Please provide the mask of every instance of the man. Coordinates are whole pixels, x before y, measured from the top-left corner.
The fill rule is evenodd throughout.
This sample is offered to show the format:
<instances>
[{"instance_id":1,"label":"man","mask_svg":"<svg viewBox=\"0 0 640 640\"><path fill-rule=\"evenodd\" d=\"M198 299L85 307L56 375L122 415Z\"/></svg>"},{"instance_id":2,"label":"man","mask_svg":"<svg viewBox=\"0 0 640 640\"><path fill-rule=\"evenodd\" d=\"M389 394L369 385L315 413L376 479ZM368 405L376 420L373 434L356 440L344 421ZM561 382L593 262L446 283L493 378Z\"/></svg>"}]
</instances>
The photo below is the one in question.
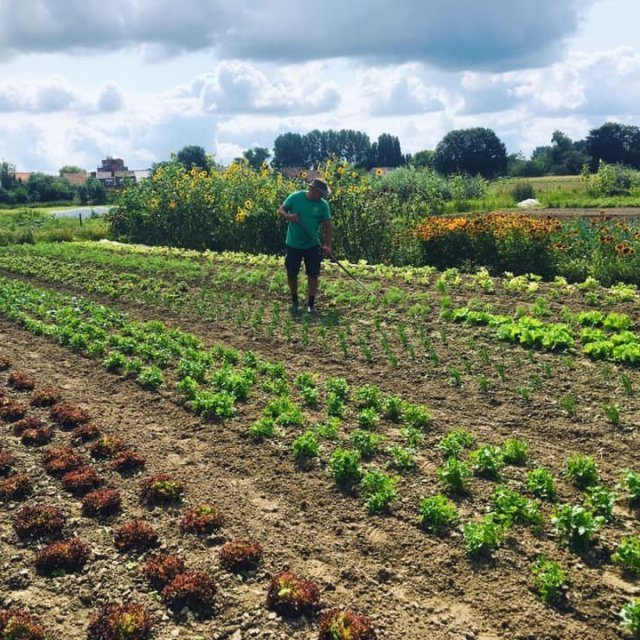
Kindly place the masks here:
<instances>
[{"instance_id":1,"label":"man","mask_svg":"<svg viewBox=\"0 0 640 640\"><path fill-rule=\"evenodd\" d=\"M296 314L299 308L298 293L298 276L303 259L308 282L308 294L307 313L315 313L315 304L322 254L331 255L333 230L329 205L326 199L330 194L330 190L325 180L315 179L310 182L306 191L297 191L288 196L279 209L280 216L288 221L285 264L291 296L291 311ZM323 230L324 244L321 246L318 230L321 225Z\"/></svg>"}]
</instances>

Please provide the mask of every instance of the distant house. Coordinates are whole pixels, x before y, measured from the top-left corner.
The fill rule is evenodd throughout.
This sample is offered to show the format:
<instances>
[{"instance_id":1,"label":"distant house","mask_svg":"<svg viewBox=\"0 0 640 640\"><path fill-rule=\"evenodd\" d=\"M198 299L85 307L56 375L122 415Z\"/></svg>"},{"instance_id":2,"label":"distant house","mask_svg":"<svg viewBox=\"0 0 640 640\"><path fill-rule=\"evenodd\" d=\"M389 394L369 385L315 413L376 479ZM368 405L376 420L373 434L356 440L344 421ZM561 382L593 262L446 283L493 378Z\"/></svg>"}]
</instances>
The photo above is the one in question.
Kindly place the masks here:
<instances>
[{"instance_id":1,"label":"distant house","mask_svg":"<svg viewBox=\"0 0 640 640\"><path fill-rule=\"evenodd\" d=\"M26 184L30 178L31 172L17 172L16 171L15 176L17 182L20 183Z\"/></svg>"},{"instance_id":2,"label":"distant house","mask_svg":"<svg viewBox=\"0 0 640 640\"><path fill-rule=\"evenodd\" d=\"M89 178L89 174L85 171L74 173L63 173L61 177L67 181L70 185L76 187L81 186L85 184Z\"/></svg>"},{"instance_id":3,"label":"distant house","mask_svg":"<svg viewBox=\"0 0 640 640\"><path fill-rule=\"evenodd\" d=\"M127 182L132 183L136 183L136 175L135 171L130 170L124 164L124 159L108 157L102 160L101 166L97 167L96 171L91 173L91 177L100 181L108 189L118 189L124 187Z\"/></svg>"}]
</instances>

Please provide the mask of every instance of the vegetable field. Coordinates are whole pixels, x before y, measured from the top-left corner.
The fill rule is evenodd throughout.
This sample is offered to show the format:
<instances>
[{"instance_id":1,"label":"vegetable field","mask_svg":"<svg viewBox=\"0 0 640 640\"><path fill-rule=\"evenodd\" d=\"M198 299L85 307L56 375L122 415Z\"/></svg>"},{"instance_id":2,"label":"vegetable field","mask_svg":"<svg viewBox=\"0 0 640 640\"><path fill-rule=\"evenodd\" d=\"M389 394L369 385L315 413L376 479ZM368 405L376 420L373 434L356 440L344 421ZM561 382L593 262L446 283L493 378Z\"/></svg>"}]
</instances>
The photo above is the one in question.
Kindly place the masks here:
<instances>
[{"instance_id":1,"label":"vegetable field","mask_svg":"<svg viewBox=\"0 0 640 640\"><path fill-rule=\"evenodd\" d=\"M561 277L546 283L536 275L493 277L483 268L474 273L355 264L349 267L375 295L369 296L334 265L325 265L317 316L290 317L282 259L257 255L199 252L102 242L24 245L0 247L0 638L115 638L219 638L526 640L535 638L611 640L640 634L640 336L639 291L629 284L605 287L592 278L571 285Z\"/></svg>"}]
</instances>

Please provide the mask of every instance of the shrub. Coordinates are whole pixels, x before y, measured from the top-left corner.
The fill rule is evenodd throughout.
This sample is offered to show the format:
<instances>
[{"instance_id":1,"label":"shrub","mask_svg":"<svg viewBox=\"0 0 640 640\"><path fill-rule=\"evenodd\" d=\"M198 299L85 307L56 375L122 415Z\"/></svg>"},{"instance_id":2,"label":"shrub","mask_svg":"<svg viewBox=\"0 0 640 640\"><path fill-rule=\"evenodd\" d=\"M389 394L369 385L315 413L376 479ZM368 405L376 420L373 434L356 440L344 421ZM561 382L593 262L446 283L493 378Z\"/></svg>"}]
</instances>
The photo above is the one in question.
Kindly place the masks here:
<instances>
[{"instance_id":1,"label":"shrub","mask_svg":"<svg viewBox=\"0 0 640 640\"><path fill-rule=\"evenodd\" d=\"M13 522L13 528L20 539L36 540L49 538L53 539L61 537L66 523L66 519L63 513L59 508L52 506L47 506L38 505L34 506L25 506L15 516Z\"/></svg>"},{"instance_id":2,"label":"shrub","mask_svg":"<svg viewBox=\"0 0 640 640\"><path fill-rule=\"evenodd\" d=\"M502 456L505 463L518 466L523 466L527 463L529 452L529 447L528 442L524 439L513 438L505 441L502 446Z\"/></svg>"},{"instance_id":3,"label":"shrub","mask_svg":"<svg viewBox=\"0 0 640 640\"><path fill-rule=\"evenodd\" d=\"M70 540L53 542L37 553L35 563L37 570L41 573L45 575L64 573L75 573L81 571L88 559L90 554L90 548L78 538L74 538Z\"/></svg>"},{"instance_id":4,"label":"shrub","mask_svg":"<svg viewBox=\"0 0 640 640\"><path fill-rule=\"evenodd\" d=\"M375 633L373 625L369 619L363 616L358 615L349 610L344 610L332 609L323 613L320 620L320 629L319 640L375 640Z\"/></svg>"},{"instance_id":5,"label":"shrub","mask_svg":"<svg viewBox=\"0 0 640 640\"><path fill-rule=\"evenodd\" d=\"M59 390L52 387L46 387L44 388L35 390L30 401L31 406L36 407L49 407L61 401L62 399L62 394Z\"/></svg>"},{"instance_id":6,"label":"shrub","mask_svg":"<svg viewBox=\"0 0 640 640\"><path fill-rule=\"evenodd\" d=\"M116 548L120 551L128 551L141 552L154 547L158 545L158 536L152 526L145 522L140 520L133 520L117 528L114 534L114 543Z\"/></svg>"},{"instance_id":7,"label":"shrub","mask_svg":"<svg viewBox=\"0 0 640 640\"><path fill-rule=\"evenodd\" d=\"M4 640L45 640L45 632L43 627L37 623L26 611L16 608L11 608L4 610L0 610L0 637Z\"/></svg>"},{"instance_id":8,"label":"shrub","mask_svg":"<svg viewBox=\"0 0 640 640\"><path fill-rule=\"evenodd\" d=\"M22 372L13 372L9 374L8 381L8 385L19 391L32 391L35 387L35 380L26 374Z\"/></svg>"},{"instance_id":9,"label":"shrub","mask_svg":"<svg viewBox=\"0 0 640 640\"><path fill-rule=\"evenodd\" d=\"M63 428L72 429L82 424L87 424L90 420L90 415L86 410L67 402L60 402L55 404L51 407L50 414L51 420Z\"/></svg>"},{"instance_id":10,"label":"shrub","mask_svg":"<svg viewBox=\"0 0 640 640\"><path fill-rule=\"evenodd\" d=\"M142 483L141 496L144 502L150 505L163 505L180 502L184 496L184 487L182 483L168 474L157 474L146 480Z\"/></svg>"},{"instance_id":11,"label":"shrub","mask_svg":"<svg viewBox=\"0 0 640 640\"><path fill-rule=\"evenodd\" d=\"M592 457L579 454L573 454L567 461L565 469L565 473L573 482L577 487L583 489L597 483L598 479L598 471L594 460Z\"/></svg>"},{"instance_id":12,"label":"shrub","mask_svg":"<svg viewBox=\"0 0 640 640\"><path fill-rule=\"evenodd\" d=\"M439 535L455 521L458 517L457 509L454 503L448 498L441 494L421 499L418 521L422 528L434 534Z\"/></svg>"},{"instance_id":13,"label":"shrub","mask_svg":"<svg viewBox=\"0 0 640 640\"><path fill-rule=\"evenodd\" d=\"M0 501L21 501L28 497L33 492L33 487L28 474L18 473L6 478L0 478Z\"/></svg>"},{"instance_id":14,"label":"shrub","mask_svg":"<svg viewBox=\"0 0 640 640\"><path fill-rule=\"evenodd\" d=\"M73 429L72 435L74 440L79 441L84 443L98 439L101 435L100 431L96 425L91 423L83 424Z\"/></svg>"},{"instance_id":15,"label":"shrub","mask_svg":"<svg viewBox=\"0 0 640 640\"><path fill-rule=\"evenodd\" d=\"M518 203L524 200L529 199L535 199L535 190L533 186L530 182L519 182L514 185L510 191L510 194L515 202Z\"/></svg>"},{"instance_id":16,"label":"shrub","mask_svg":"<svg viewBox=\"0 0 640 640\"><path fill-rule=\"evenodd\" d=\"M86 494L82 501L82 514L88 517L106 517L114 515L121 510L121 497L117 490L109 488L102 488Z\"/></svg>"},{"instance_id":17,"label":"shrub","mask_svg":"<svg viewBox=\"0 0 640 640\"><path fill-rule=\"evenodd\" d=\"M105 459L113 457L127 448L127 445L123 439L115 436L102 436L91 445L90 450L91 456L96 459Z\"/></svg>"},{"instance_id":18,"label":"shrub","mask_svg":"<svg viewBox=\"0 0 640 640\"><path fill-rule=\"evenodd\" d=\"M390 476L380 470L374 469L367 472L362 478L360 483L360 487L365 498L365 508L369 514L376 514L385 511L397 498L396 484L399 478Z\"/></svg>"},{"instance_id":19,"label":"shrub","mask_svg":"<svg viewBox=\"0 0 640 640\"><path fill-rule=\"evenodd\" d=\"M596 516L590 511L581 506L573 505L560 505L555 508L552 518L552 522L559 537L559 544L562 546L570 546L578 550L587 548L602 525L603 521L601 517Z\"/></svg>"},{"instance_id":20,"label":"shrub","mask_svg":"<svg viewBox=\"0 0 640 640\"><path fill-rule=\"evenodd\" d=\"M223 545L220 550L219 555L221 566L230 571L236 573L241 573L255 570L259 566L262 561L263 555L263 549L261 545L255 542L241 541L232 541Z\"/></svg>"},{"instance_id":21,"label":"shrub","mask_svg":"<svg viewBox=\"0 0 640 640\"><path fill-rule=\"evenodd\" d=\"M25 417L27 409L24 405L17 401L11 400L3 404L0 404L0 417L5 421L10 423L15 422Z\"/></svg>"},{"instance_id":22,"label":"shrub","mask_svg":"<svg viewBox=\"0 0 640 640\"><path fill-rule=\"evenodd\" d=\"M144 457L136 451L130 449L126 449L116 454L110 464L110 467L122 474L133 473L141 470L145 468L146 462Z\"/></svg>"},{"instance_id":23,"label":"shrub","mask_svg":"<svg viewBox=\"0 0 640 640\"><path fill-rule=\"evenodd\" d=\"M445 462L438 470L438 476L441 481L450 492L458 494L466 494L468 491L467 481L471 477L471 473L467 464L454 457L450 457Z\"/></svg>"},{"instance_id":24,"label":"shrub","mask_svg":"<svg viewBox=\"0 0 640 640\"><path fill-rule=\"evenodd\" d=\"M38 419L31 417L27 417L19 420L13 423L12 428L14 435L20 437L27 430L39 429L47 426L46 423Z\"/></svg>"},{"instance_id":25,"label":"shrub","mask_svg":"<svg viewBox=\"0 0 640 640\"><path fill-rule=\"evenodd\" d=\"M213 606L217 589L215 582L209 574L202 572L188 572L176 576L162 591L163 600L170 609L178 611L186 607L195 612L207 612Z\"/></svg>"},{"instance_id":26,"label":"shrub","mask_svg":"<svg viewBox=\"0 0 640 640\"><path fill-rule=\"evenodd\" d=\"M0 477L4 477L8 476L11 472L16 462L15 458L8 452L0 449Z\"/></svg>"},{"instance_id":27,"label":"shrub","mask_svg":"<svg viewBox=\"0 0 640 640\"><path fill-rule=\"evenodd\" d=\"M197 534L210 534L223 526L224 522L224 516L218 508L210 504L201 504L187 511L180 522L180 527L183 532Z\"/></svg>"},{"instance_id":28,"label":"shrub","mask_svg":"<svg viewBox=\"0 0 640 640\"><path fill-rule=\"evenodd\" d=\"M142 606L135 603L120 604L110 603L91 613L88 629L88 640L145 640L151 637L152 623L150 616Z\"/></svg>"},{"instance_id":29,"label":"shrub","mask_svg":"<svg viewBox=\"0 0 640 640\"><path fill-rule=\"evenodd\" d=\"M271 579L267 596L267 607L284 616L298 616L304 614L313 614L320 604L320 594L318 588L313 582L298 577L293 573L285 571L277 574Z\"/></svg>"},{"instance_id":30,"label":"shrub","mask_svg":"<svg viewBox=\"0 0 640 640\"><path fill-rule=\"evenodd\" d=\"M104 484L104 480L98 476L95 470L89 466L84 466L67 473L62 476L61 481L63 488L76 496L82 496L98 488Z\"/></svg>"},{"instance_id":31,"label":"shrub","mask_svg":"<svg viewBox=\"0 0 640 640\"><path fill-rule=\"evenodd\" d=\"M73 470L77 469L83 465L82 459L70 448L55 448L45 451L43 457L43 461L45 469L52 476L59 477Z\"/></svg>"},{"instance_id":32,"label":"shrub","mask_svg":"<svg viewBox=\"0 0 640 640\"><path fill-rule=\"evenodd\" d=\"M360 480L362 473L360 466L360 453L357 451L338 448L334 452L330 458L329 463L331 474L338 485L345 487L351 486Z\"/></svg>"},{"instance_id":33,"label":"shrub","mask_svg":"<svg viewBox=\"0 0 640 640\"><path fill-rule=\"evenodd\" d=\"M150 584L152 588L157 591L161 591L180 574L184 573L185 569L185 565L183 560L175 555L164 553L159 553L148 559L142 570L143 574Z\"/></svg>"},{"instance_id":34,"label":"shrub","mask_svg":"<svg viewBox=\"0 0 640 640\"><path fill-rule=\"evenodd\" d=\"M535 577L535 584L542 602L549 604L560 601L564 597L568 582L566 576L559 563L548 559L543 555L532 565L532 572Z\"/></svg>"},{"instance_id":35,"label":"shrub","mask_svg":"<svg viewBox=\"0 0 640 640\"><path fill-rule=\"evenodd\" d=\"M622 567L626 571L640 577L640 539L638 536L624 537L619 543L614 553L612 554L611 559L614 563Z\"/></svg>"},{"instance_id":36,"label":"shrub","mask_svg":"<svg viewBox=\"0 0 640 640\"><path fill-rule=\"evenodd\" d=\"M527 475L527 489L536 497L543 499L553 500L556 495L555 481L552 473L545 468L539 467L530 471Z\"/></svg>"},{"instance_id":37,"label":"shrub","mask_svg":"<svg viewBox=\"0 0 640 640\"><path fill-rule=\"evenodd\" d=\"M43 446L50 443L53 439L55 434L53 427L43 427L35 429L27 429L22 433L21 442L26 446L32 446L36 447Z\"/></svg>"}]
</instances>

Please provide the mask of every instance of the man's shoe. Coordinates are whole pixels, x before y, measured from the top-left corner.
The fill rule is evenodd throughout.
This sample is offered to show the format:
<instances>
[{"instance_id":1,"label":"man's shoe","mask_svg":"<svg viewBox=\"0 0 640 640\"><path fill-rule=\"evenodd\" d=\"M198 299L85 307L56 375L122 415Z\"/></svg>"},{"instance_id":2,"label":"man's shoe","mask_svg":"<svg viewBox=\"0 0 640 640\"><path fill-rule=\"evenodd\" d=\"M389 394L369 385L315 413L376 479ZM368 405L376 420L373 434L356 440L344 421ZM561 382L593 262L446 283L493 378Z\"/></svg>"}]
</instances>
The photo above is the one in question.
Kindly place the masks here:
<instances>
[{"instance_id":1,"label":"man's shoe","mask_svg":"<svg viewBox=\"0 0 640 640\"><path fill-rule=\"evenodd\" d=\"M313 315L314 315L317 313L315 307L315 306L308 305L307 308L307 313Z\"/></svg>"},{"instance_id":2,"label":"man's shoe","mask_svg":"<svg viewBox=\"0 0 640 640\"><path fill-rule=\"evenodd\" d=\"M295 315L294 316L299 314L299 307L298 303L291 303L290 307L290 311L291 315Z\"/></svg>"}]
</instances>

